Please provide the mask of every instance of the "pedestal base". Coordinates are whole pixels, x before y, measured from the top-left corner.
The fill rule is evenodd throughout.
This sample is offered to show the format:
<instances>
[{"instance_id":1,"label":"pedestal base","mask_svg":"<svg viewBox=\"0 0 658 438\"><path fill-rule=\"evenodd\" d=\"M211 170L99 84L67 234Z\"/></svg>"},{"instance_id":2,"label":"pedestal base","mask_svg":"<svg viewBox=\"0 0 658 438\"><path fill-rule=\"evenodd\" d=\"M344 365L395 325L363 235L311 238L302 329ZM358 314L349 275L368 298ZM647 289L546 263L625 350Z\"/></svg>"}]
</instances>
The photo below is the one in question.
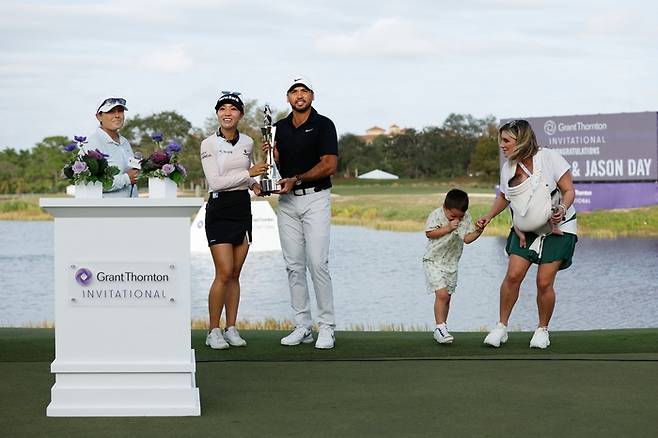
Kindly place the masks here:
<instances>
[{"instance_id":1,"label":"pedestal base","mask_svg":"<svg viewBox=\"0 0 658 438\"><path fill-rule=\"evenodd\" d=\"M69 363L53 362L52 369L56 376L56 382L51 391L51 402L47 408L47 416L55 417L144 416L200 416L200 395L195 380L195 365L194 350L191 350L190 362L182 364L142 364L129 370L125 364Z\"/></svg>"}]
</instances>

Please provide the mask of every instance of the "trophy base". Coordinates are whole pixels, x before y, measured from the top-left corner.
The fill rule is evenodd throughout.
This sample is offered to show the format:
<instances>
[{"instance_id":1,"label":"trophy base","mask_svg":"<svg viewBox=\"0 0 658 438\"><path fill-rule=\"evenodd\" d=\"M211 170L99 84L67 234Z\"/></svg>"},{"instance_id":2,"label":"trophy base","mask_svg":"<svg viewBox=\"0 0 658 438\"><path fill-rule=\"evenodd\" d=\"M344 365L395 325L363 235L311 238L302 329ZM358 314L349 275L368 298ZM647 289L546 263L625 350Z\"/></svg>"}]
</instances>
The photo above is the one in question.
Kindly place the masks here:
<instances>
[{"instance_id":1,"label":"trophy base","mask_svg":"<svg viewBox=\"0 0 658 438\"><path fill-rule=\"evenodd\" d=\"M276 192L280 190L280 185L275 181L271 179L263 179L260 181L261 189L261 193L265 195L269 195Z\"/></svg>"}]
</instances>

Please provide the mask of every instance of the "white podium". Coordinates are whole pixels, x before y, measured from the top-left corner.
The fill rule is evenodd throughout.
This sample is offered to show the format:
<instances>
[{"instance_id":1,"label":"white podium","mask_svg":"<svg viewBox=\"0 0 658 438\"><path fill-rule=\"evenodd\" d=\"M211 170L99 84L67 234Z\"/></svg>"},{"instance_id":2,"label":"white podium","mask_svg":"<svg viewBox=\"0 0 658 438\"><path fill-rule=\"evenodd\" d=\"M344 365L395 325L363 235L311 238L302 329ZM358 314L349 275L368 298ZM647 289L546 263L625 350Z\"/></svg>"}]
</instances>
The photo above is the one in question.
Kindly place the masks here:
<instances>
[{"instance_id":1,"label":"white podium","mask_svg":"<svg viewBox=\"0 0 658 438\"><path fill-rule=\"evenodd\" d=\"M55 274L55 359L51 366L55 379L47 416L200 416L200 401L195 379L195 355L191 347L190 248L190 219L203 203L202 198L175 198L171 199L125 198L86 199L42 198L39 205L54 216Z\"/></svg>"}]
</instances>

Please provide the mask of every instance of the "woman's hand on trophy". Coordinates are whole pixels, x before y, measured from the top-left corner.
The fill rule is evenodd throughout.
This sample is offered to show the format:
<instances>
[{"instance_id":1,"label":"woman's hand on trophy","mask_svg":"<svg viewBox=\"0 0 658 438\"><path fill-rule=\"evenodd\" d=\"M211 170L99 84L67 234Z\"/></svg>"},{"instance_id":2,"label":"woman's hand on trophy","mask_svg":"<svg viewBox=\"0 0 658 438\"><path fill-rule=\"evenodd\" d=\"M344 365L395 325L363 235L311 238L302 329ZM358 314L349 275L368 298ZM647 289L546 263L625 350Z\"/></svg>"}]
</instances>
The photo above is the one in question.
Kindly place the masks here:
<instances>
[{"instance_id":1,"label":"woman's hand on trophy","mask_svg":"<svg viewBox=\"0 0 658 438\"><path fill-rule=\"evenodd\" d=\"M253 177L264 174L267 171L269 167L266 163L256 163L249 169L249 173L250 177Z\"/></svg>"},{"instance_id":2,"label":"woman's hand on trophy","mask_svg":"<svg viewBox=\"0 0 658 438\"><path fill-rule=\"evenodd\" d=\"M269 151L270 147L270 143L266 141L263 141L261 145L261 149L263 153L267 154Z\"/></svg>"},{"instance_id":3,"label":"woman's hand on trophy","mask_svg":"<svg viewBox=\"0 0 658 438\"><path fill-rule=\"evenodd\" d=\"M269 152L271 148L271 146L269 142L264 141L261 145L261 149L263 153L267 155ZM273 155L275 163L276 161L277 163L279 158L278 155L278 149L276 143L276 141L274 141Z\"/></svg>"},{"instance_id":4,"label":"woman's hand on trophy","mask_svg":"<svg viewBox=\"0 0 658 438\"><path fill-rule=\"evenodd\" d=\"M253 191L256 196L262 196L262 189L260 183L256 182L257 183L251 184L253 185L249 188Z\"/></svg>"}]
</instances>

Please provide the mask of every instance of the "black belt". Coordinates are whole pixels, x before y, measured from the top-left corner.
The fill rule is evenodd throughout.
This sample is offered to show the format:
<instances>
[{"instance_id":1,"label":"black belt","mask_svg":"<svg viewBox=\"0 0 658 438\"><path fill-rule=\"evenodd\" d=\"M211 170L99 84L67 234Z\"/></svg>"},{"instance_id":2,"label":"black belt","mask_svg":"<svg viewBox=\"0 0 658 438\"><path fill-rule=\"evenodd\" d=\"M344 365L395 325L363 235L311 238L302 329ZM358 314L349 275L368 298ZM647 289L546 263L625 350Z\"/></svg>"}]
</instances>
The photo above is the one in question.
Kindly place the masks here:
<instances>
[{"instance_id":1,"label":"black belt","mask_svg":"<svg viewBox=\"0 0 658 438\"><path fill-rule=\"evenodd\" d=\"M238 194L243 192L247 192L247 190L237 189L239 190L233 190L217 191L209 192L209 199L216 199L220 197L220 195L225 196L229 194L234 195L234 194Z\"/></svg>"},{"instance_id":2,"label":"black belt","mask_svg":"<svg viewBox=\"0 0 658 438\"><path fill-rule=\"evenodd\" d=\"M330 187L324 187L314 186L316 187L311 187L294 189L291 191L293 195L298 196L302 196L322 191L329 188Z\"/></svg>"}]
</instances>

